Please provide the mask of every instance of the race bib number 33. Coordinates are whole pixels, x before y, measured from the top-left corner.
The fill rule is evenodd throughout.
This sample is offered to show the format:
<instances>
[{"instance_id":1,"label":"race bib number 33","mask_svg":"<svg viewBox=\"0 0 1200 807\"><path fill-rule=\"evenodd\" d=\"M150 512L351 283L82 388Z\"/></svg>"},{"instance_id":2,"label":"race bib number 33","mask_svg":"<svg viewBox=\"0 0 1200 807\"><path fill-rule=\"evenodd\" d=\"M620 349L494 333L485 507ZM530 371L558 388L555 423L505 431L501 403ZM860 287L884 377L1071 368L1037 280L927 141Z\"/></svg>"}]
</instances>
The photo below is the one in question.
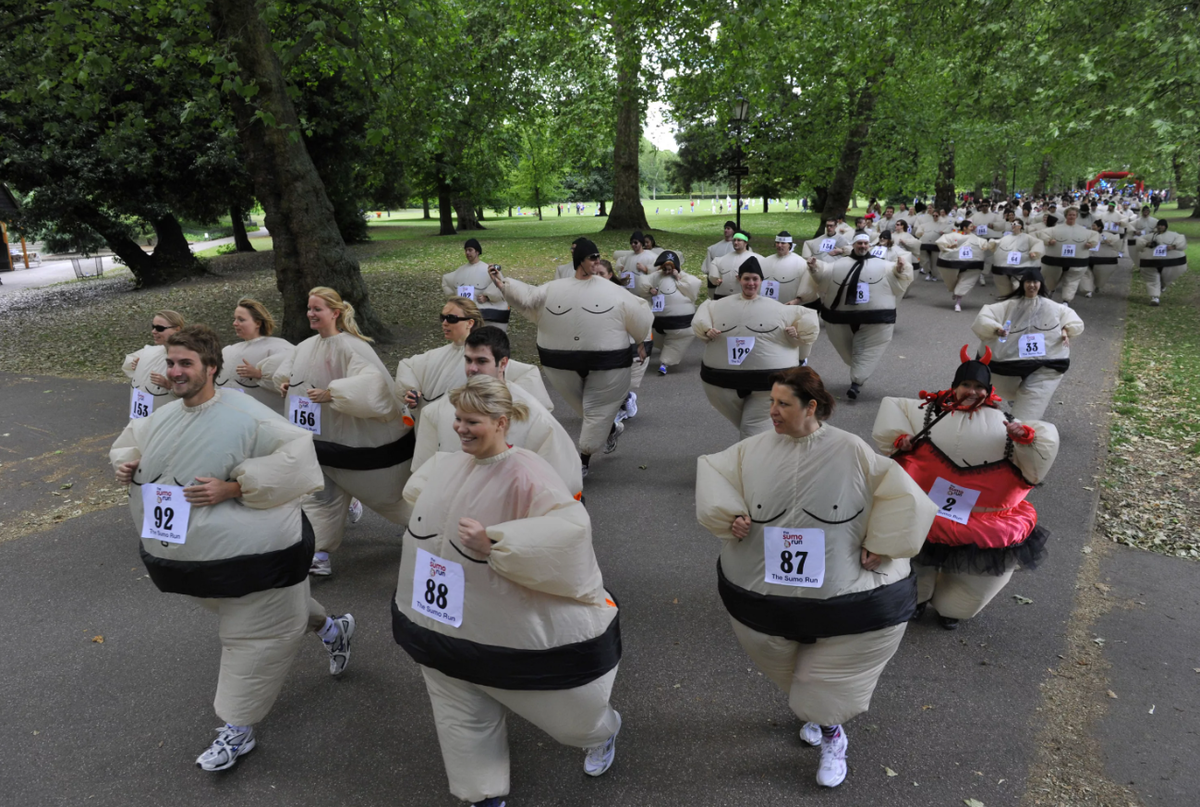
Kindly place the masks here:
<instances>
[{"instance_id":1,"label":"race bib number 33","mask_svg":"<svg viewBox=\"0 0 1200 807\"><path fill-rule=\"evenodd\" d=\"M144 510L141 537L170 543L185 544L191 506L184 498L183 488L179 486L144 484L141 490Z\"/></svg>"},{"instance_id":2,"label":"race bib number 33","mask_svg":"<svg viewBox=\"0 0 1200 807\"><path fill-rule=\"evenodd\" d=\"M825 569L825 532L820 529L801 529L766 527L764 531L764 546L765 582L778 585L818 588L822 586Z\"/></svg>"},{"instance_id":3,"label":"race bib number 33","mask_svg":"<svg viewBox=\"0 0 1200 807\"><path fill-rule=\"evenodd\" d=\"M1023 334L1020 339L1020 356L1023 358L1029 358L1044 357L1046 354L1045 335L1039 332Z\"/></svg>"},{"instance_id":4,"label":"race bib number 33","mask_svg":"<svg viewBox=\"0 0 1200 807\"><path fill-rule=\"evenodd\" d=\"M461 627L463 620L463 611L465 580L462 564L441 558L418 547L415 562L411 608L415 611L437 621L455 628Z\"/></svg>"}]
</instances>

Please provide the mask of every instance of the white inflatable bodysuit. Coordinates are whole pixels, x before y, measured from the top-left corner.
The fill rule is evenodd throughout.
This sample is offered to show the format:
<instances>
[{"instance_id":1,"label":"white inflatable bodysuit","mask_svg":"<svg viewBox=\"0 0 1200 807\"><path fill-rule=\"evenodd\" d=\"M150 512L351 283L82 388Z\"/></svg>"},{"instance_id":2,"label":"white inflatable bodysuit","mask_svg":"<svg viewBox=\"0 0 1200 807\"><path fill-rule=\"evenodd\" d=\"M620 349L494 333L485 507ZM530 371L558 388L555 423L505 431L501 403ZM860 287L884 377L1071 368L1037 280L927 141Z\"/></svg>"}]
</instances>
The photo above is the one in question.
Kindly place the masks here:
<instances>
[{"instance_id":1,"label":"white inflatable bodysuit","mask_svg":"<svg viewBox=\"0 0 1200 807\"><path fill-rule=\"evenodd\" d=\"M295 346L280 337L261 336L254 339L226 345L222 350L223 364L221 374L214 380L217 388L235 392L239 391L248 394L275 412L284 412L282 393L273 383L273 376ZM239 376L236 371L244 360L262 373L262 377L258 379Z\"/></svg>"}]
</instances>

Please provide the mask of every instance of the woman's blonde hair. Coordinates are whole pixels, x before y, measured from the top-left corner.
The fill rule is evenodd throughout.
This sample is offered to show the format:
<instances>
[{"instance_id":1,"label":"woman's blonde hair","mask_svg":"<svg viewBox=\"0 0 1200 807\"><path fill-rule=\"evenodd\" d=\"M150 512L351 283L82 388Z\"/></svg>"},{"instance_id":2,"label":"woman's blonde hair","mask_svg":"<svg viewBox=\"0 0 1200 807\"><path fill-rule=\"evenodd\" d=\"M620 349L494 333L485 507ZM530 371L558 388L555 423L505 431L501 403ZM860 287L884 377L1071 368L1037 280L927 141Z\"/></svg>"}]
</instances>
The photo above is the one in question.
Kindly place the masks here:
<instances>
[{"instance_id":1,"label":"woman's blonde hair","mask_svg":"<svg viewBox=\"0 0 1200 807\"><path fill-rule=\"evenodd\" d=\"M477 304L472 300L465 297L452 296L447 298L446 303L454 305L460 308L468 318L473 321L472 330L479 327L482 327L485 323L482 313Z\"/></svg>"},{"instance_id":2,"label":"woman's blonde hair","mask_svg":"<svg viewBox=\"0 0 1200 807\"><path fill-rule=\"evenodd\" d=\"M450 392L450 402L457 409L469 413L485 415L494 419L504 416L511 422L527 420L530 411L524 403L514 401L506 384L490 376L478 374L468 378L466 384Z\"/></svg>"},{"instance_id":3,"label":"woman's blonde hair","mask_svg":"<svg viewBox=\"0 0 1200 807\"><path fill-rule=\"evenodd\" d=\"M337 328L367 342L375 341L361 332L354 318L354 307L349 303L344 301L337 291L329 287L315 287L309 291L308 296L321 298L337 314L335 322Z\"/></svg>"},{"instance_id":4,"label":"woman's blonde hair","mask_svg":"<svg viewBox=\"0 0 1200 807\"><path fill-rule=\"evenodd\" d=\"M275 331L275 321L262 302L252 298L244 297L237 302L236 307L244 308L258 325L260 336L269 336Z\"/></svg>"},{"instance_id":5,"label":"woman's blonde hair","mask_svg":"<svg viewBox=\"0 0 1200 807\"><path fill-rule=\"evenodd\" d=\"M183 328L187 324L184 318L179 312L172 310L162 310L155 312L152 318L156 317L160 317L167 321L172 328L179 329Z\"/></svg>"}]
</instances>

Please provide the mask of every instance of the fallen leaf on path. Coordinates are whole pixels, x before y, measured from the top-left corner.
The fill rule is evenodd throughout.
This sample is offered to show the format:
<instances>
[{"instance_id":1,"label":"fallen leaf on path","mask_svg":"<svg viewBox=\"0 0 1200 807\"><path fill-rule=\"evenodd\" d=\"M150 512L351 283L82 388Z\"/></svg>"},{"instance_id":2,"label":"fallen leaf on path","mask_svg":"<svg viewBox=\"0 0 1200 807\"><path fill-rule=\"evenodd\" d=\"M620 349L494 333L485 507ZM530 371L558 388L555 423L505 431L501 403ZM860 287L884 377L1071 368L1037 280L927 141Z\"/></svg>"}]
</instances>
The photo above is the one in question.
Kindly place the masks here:
<instances>
[{"instance_id":1,"label":"fallen leaf on path","mask_svg":"<svg viewBox=\"0 0 1200 807\"><path fill-rule=\"evenodd\" d=\"M1014 594L1013 597L1017 603L1022 605L1031 604L1035 601L1030 598L1028 598L1021 595Z\"/></svg>"},{"instance_id":2,"label":"fallen leaf on path","mask_svg":"<svg viewBox=\"0 0 1200 807\"><path fill-rule=\"evenodd\" d=\"M968 807L986 807L982 802L972 798L964 799L964 804Z\"/></svg>"},{"instance_id":3,"label":"fallen leaf on path","mask_svg":"<svg viewBox=\"0 0 1200 807\"><path fill-rule=\"evenodd\" d=\"M679 602L678 598L674 598L672 602L674 604L678 604Z\"/></svg>"},{"instance_id":4,"label":"fallen leaf on path","mask_svg":"<svg viewBox=\"0 0 1200 807\"><path fill-rule=\"evenodd\" d=\"M1106 593L1110 591L1111 587L1103 583L1097 582L1093 585L1099 590Z\"/></svg>"},{"instance_id":5,"label":"fallen leaf on path","mask_svg":"<svg viewBox=\"0 0 1200 807\"><path fill-rule=\"evenodd\" d=\"M1083 485L1083 489L1087 491L1094 491L1094 487L1084 486Z\"/></svg>"},{"instance_id":6,"label":"fallen leaf on path","mask_svg":"<svg viewBox=\"0 0 1200 807\"><path fill-rule=\"evenodd\" d=\"M922 711L929 710L933 708L935 708L931 705L924 705L921 707Z\"/></svg>"},{"instance_id":7,"label":"fallen leaf on path","mask_svg":"<svg viewBox=\"0 0 1200 807\"><path fill-rule=\"evenodd\" d=\"M648 466L646 465L640 465L638 466L639 470L646 470Z\"/></svg>"},{"instance_id":8,"label":"fallen leaf on path","mask_svg":"<svg viewBox=\"0 0 1200 807\"><path fill-rule=\"evenodd\" d=\"M1108 691L1107 689L1107 696L1111 699L1118 699L1117 695L1113 690L1109 689Z\"/></svg>"},{"instance_id":9,"label":"fallen leaf on path","mask_svg":"<svg viewBox=\"0 0 1200 807\"><path fill-rule=\"evenodd\" d=\"M98 635L93 637L91 641L98 644L104 644L104 636Z\"/></svg>"},{"instance_id":10,"label":"fallen leaf on path","mask_svg":"<svg viewBox=\"0 0 1200 807\"><path fill-rule=\"evenodd\" d=\"M885 772L888 777L895 777L899 775L891 768L886 766L881 766L884 768Z\"/></svg>"},{"instance_id":11,"label":"fallen leaf on path","mask_svg":"<svg viewBox=\"0 0 1200 807\"><path fill-rule=\"evenodd\" d=\"M1092 641L1096 644L1100 646L1104 645L1106 641L1103 637L1095 637Z\"/></svg>"},{"instance_id":12,"label":"fallen leaf on path","mask_svg":"<svg viewBox=\"0 0 1200 807\"><path fill-rule=\"evenodd\" d=\"M1155 712L1156 705L1152 705L1148 712L1148 714L1153 715Z\"/></svg>"}]
</instances>

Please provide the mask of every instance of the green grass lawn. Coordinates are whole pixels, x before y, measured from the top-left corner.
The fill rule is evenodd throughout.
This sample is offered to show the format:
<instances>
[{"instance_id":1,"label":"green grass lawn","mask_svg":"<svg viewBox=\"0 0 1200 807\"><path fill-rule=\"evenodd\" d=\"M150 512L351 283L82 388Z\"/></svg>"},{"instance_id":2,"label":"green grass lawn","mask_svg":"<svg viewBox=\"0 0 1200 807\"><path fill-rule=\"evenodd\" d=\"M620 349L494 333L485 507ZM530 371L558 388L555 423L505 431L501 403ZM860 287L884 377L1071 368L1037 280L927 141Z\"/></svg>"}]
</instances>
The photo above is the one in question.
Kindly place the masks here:
<instances>
[{"instance_id":1,"label":"green grass lawn","mask_svg":"<svg viewBox=\"0 0 1200 807\"><path fill-rule=\"evenodd\" d=\"M1100 524L1111 540L1172 555L1200 559L1200 543L1196 531L1200 524L1200 409L1196 406L1200 390L1200 246L1200 219L1186 219L1187 212L1164 208L1158 214L1171 222L1170 228L1188 237L1188 259L1191 269L1163 294L1161 307L1151 307L1144 284L1135 274L1131 287L1118 384L1114 394L1110 442L1109 473L1105 486Z\"/></svg>"}]
</instances>

